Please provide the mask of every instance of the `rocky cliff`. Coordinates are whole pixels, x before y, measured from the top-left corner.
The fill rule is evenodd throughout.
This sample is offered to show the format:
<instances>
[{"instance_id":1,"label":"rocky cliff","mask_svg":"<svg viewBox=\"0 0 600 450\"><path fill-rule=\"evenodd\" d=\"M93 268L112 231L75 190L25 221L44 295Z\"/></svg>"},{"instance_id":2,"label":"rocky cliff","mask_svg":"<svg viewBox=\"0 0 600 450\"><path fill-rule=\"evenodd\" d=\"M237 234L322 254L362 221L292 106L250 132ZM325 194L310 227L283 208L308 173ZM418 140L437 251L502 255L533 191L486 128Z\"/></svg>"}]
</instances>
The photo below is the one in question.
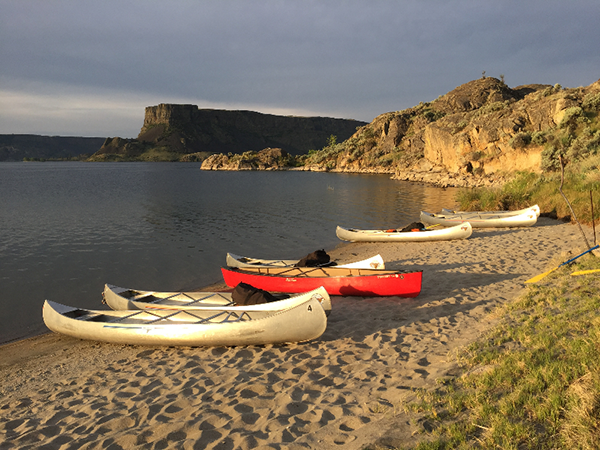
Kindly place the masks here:
<instances>
[{"instance_id":1,"label":"rocky cliff","mask_svg":"<svg viewBox=\"0 0 600 450\"><path fill-rule=\"evenodd\" d=\"M165 157L169 154L173 159L181 159L181 155L191 154L200 155L199 159L203 159L210 153L239 154L259 151L266 148L280 148L293 155L305 154L312 149L318 149L324 146L331 135L335 135L340 139L347 139L360 127L367 123L353 120L318 117L279 116L249 111L234 111L207 109L200 109L194 105L160 104L146 108L144 122L140 133L136 139L125 140L120 138L108 139L99 151L94 155L94 159L101 159L110 155L116 155L128 158L143 158L153 153Z\"/></svg>"},{"instance_id":2,"label":"rocky cliff","mask_svg":"<svg viewBox=\"0 0 600 450\"><path fill-rule=\"evenodd\" d=\"M368 172L391 173L396 179L430 182L440 185L467 186L492 184L503 181L506 175L519 170L539 172L552 166L552 155L561 152L576 157L600 150L600 136L598 114L600 107L600 80L586 87L564 89L559 85L527 85L510 89L503 81L489 77L472 81L461 86L431 102L423 103L406 110L381 114L371 123L362 127L346 141L330 145L308 156L303 162L305 169L347 172Z\"/></svg>"}]
</instances>

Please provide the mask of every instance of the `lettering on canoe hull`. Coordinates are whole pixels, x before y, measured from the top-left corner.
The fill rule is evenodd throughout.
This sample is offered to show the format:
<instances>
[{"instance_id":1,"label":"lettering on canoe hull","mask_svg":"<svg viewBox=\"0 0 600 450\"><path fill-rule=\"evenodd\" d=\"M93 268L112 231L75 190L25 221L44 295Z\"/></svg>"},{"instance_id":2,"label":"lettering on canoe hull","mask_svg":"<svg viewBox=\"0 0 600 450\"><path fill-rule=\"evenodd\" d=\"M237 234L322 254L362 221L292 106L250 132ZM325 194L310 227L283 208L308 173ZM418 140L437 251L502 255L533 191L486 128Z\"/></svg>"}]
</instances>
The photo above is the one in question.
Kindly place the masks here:
<instances>
[{"instance_id":1,"label":"lettering on canoe hull","mask_svg":"<svg viewBox=\"0 0 600 450\"><path fill-rule=\"evenodd\" d=\"M391 278L397 278L404 279L404 276L401 274L392 274L390 275L378 275L377 277L378 279Z\"/></svg>"}]
</instances>

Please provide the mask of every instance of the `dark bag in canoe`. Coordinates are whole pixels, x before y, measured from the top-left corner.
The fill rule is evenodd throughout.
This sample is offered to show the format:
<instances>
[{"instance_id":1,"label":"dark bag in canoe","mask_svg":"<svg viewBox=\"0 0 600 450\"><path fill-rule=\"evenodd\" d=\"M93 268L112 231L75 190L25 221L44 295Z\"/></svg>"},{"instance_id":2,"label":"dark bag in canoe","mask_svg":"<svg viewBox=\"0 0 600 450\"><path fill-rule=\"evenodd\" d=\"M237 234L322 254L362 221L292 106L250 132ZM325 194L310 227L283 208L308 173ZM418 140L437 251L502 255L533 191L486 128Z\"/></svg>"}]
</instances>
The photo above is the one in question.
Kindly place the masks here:
<instances>
[{"instance_id":1,"label":"dark bag in canoe","mask_svg":"<svg viewBox=\"0 0 600 450\"><path fill-rule=\"evenodd\" d=\"M402 232L421 231L425 229L425 227L423 223L419 222L413 222L400 230L398 231Z\"/></svg>"},{"instance_id":2,"label":"dark bag in canoe","mask_svg":"<svg viewBox=\"0 0 600 450\"><path fill-rule=\"evenodd\" d=\"M325 265L329 264L330 260L330 256L323 250L318 250L311 253L300 260L294 265L297 267L313 267Z\"/></svg>"},{"instance_id":3,"label":"dark bag in canoe","mask_svg":"<svg viewBox=\"0 0 600 450\"><path fill-rule=\"evenodd\" d=\"M279 299L268 292L245 283L241 282L232 290L232 299L236 305L241 306L248 305L263 304L278 300Z\"/></svg>"}]
</instances>

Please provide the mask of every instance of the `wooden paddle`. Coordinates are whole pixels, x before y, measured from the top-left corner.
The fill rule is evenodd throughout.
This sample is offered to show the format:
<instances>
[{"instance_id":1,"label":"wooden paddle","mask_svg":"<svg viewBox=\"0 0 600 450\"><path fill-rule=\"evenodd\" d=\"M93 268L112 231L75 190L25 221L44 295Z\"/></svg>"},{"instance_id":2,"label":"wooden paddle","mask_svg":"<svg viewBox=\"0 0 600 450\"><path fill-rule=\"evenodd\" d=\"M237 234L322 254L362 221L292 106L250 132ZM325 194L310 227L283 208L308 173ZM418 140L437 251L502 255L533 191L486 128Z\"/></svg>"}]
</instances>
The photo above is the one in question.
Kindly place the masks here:
<instances>
[{"instance_id":1,"label":"wooden paddle","mask_svg":"<svg viewBox=\"0 0 600 450\"><path fill-rule=\"evenodd\" d=\"M600 245L596 245L596 246L591 248L580 254L574 257L569 260L564 262L558 266L548 271L538 275L524 282L527 283L534 283L544 278L551 273L564 265L566 265L572 262L582 256L600 247Z\"/></svg>"},{"instance_id":2,"label":"wooden paddle","mask_svg":"<svg viewBox=\"0 0 600 450\"><path fill-rule=\"evenodd\" d=\"M572 273L571 272L571 276L576 276L600 272L600 269L592 269L590 270L576 271Z\"/></svg>"}]
</instances>

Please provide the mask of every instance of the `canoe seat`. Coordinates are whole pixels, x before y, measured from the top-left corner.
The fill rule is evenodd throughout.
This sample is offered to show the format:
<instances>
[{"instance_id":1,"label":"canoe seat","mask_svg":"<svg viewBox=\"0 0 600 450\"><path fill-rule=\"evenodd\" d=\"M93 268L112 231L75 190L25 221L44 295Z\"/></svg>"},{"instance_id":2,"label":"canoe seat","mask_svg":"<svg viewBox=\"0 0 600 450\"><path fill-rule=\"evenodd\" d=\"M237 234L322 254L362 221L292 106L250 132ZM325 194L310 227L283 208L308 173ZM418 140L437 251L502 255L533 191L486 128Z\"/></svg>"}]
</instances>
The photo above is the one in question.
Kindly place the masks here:
<instances>
[{"instance_id":1,"label":"canoe seat","mask_svg":"<svg viewBox=\"0 0 600 450\"><path fill-rule=\"evenodd\" d=\"M88 311L80 309L75 309L62 314L62 315L66 317L75 319L88 315L89 313Z\"/></svg>"}]
</instances>

